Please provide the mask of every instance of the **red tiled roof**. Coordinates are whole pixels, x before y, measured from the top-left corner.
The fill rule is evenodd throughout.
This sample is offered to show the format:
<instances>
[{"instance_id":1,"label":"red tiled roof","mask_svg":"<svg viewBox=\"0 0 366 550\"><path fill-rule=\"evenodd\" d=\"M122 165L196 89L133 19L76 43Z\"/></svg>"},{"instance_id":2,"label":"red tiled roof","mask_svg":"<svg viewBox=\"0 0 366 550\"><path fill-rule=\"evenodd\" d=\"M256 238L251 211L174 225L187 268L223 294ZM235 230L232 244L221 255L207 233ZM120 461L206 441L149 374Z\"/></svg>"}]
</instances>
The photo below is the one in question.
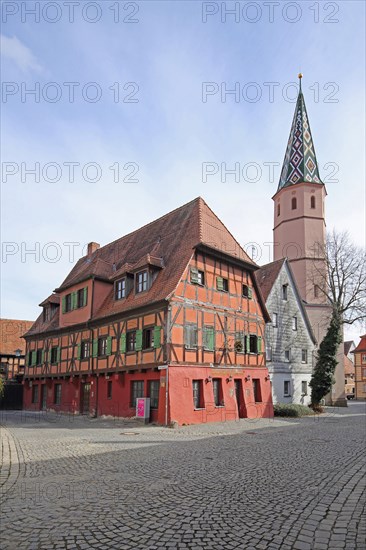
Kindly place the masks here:
<instances>
[{"instance_id":1,"label":"red tiled roof","mask_svg":"<svg viewBox=\"0 0 366 550\"><path fill-rule=\"evenodd\" d=\"M38 305L42 307L48 304L54 304L59 305L60 303L60 296L56 294L52 293L49 297Z\"/></svg>"},{"instance_id":2,"label":"red tiled roof","mask_svg":"<svg viewBox=\"0 0 366 550\"><path fill-rule=\"evenodd\" d=\"M111 282L111 291L94 318L100 318L116 314L169 298L177 286L183 273L191 258L194 248L201 244L223 252L245 262L250 266L257 267L224 225L211 210L202 198L198 198L129 234L96 250L93 254L80 259L60 286L56 291L64 290L93 276L102 278ZM160 268L157 276L149 291L136 295L132 293L124 300L114 300L112 280L116 278L116 274L124 272L147 261ZM32 331L42 331L38 319Z\"/></svg>"},{"instance_id":3,"label":"red tiled roof","mask_svg":"<svg viewBox=\"0 0 366 550\"><path fill-rule=\"evenodd\" d=\"M273 286L283 265L286 260L285 258L266 264L255 272L255 277L260 288L265 301L266 301Z\"/></svg>"},{"instance_id":4,"label":"red tiled roof","mask_svg":"<svg viewBox=\"0 0 366 550\"><path fill-rule=\"evenodd\" d=\"M22 336L33 326L33 321L6 319L0 319L0 355L15 355L15 350L19 349L22 350L22 355L25 355L25 342Z\"/></svg>"},{"instance_id":5,"label":"red tiled roof","mask_svg":"<svg viewBox=\"0 0 366 550\"><path fill-rule=\"evenodd\" d=\"M351 353L362 352L366 351L366 334L360 337L361 339L358 345Z\"/></svg>"}]
</instances>

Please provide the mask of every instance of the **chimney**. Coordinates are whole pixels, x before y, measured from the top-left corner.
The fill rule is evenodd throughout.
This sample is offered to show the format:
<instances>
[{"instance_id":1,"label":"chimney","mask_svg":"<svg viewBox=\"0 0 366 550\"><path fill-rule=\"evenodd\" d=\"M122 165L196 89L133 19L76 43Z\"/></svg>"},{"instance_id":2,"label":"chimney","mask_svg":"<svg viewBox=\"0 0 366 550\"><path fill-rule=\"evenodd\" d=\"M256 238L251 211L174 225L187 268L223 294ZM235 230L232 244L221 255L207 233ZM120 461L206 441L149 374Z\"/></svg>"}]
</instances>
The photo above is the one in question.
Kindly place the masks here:
<instances>
[{"instance_id":1,"label":"chimney","mask_svg":"<svg viewBox=\"0 0 366 550\"><path fill-rule=\"evenodd\" d=\"M100 244L95 242L90 242L89 244L88 242L87 252L87 256L90 257L96 250L100 248Z\"/></svg>"}]
</instances>

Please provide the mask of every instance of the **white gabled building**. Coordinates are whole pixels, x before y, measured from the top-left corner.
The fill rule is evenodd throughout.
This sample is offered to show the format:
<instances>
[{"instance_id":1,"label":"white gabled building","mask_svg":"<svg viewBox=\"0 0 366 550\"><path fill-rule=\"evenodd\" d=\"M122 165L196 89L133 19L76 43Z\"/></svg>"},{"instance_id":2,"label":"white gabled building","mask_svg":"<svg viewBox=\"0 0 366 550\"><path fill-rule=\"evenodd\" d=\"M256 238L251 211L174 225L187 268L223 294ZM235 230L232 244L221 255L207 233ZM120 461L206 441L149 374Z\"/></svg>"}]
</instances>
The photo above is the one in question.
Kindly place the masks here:
<instances>
[{"instance_id":1,"label":"white gabled building","mask_svg":"<svg viewBox=\"0 0 366 550\"><path fill-rule=\"evenodd\" d=\"M254 273L264 297L272 322L266 324L266 359L272 385L273 403L293 403L306 405L310 404L311 389L309 385L313 369L316 340L314 335L288 260L286 258L275 261L264 266Z\"/></svg>"}]
</instances>

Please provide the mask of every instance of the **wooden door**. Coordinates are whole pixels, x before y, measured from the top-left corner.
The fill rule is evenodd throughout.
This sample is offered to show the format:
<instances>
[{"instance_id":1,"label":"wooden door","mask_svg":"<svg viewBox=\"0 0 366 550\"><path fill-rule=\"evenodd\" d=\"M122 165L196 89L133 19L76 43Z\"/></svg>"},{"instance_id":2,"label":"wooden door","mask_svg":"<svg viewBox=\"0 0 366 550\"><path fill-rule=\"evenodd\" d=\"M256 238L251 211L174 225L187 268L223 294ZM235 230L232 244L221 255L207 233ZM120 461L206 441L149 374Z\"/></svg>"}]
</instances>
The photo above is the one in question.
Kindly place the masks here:
<instances>
[{"instance_id":1,"label":"wooden door","mask_svg":"<svg viewBox=\"0 0 366 550\"><path fill-rule=\"evenodd\" d=\"M245 406L243 397L242 380L240 379L236 379L234 380L235 390L235 394L237 406L238 416L240 418L244 418L246 417L245 410Z\"/></svg>"},{"instance_id":2,"label":"wooden door","mask_svg":"<svg viewBox=\"0 0 366 550\"><path fill-rule=\"evenodd\" d=\"M46 410L47 406L47 386L46 384L42 384L41 387L41 410Z\"/></svg>"},{"instance_id":3,"label":"wooden door","mask_svg":"<svg viewBox=\"0 0 366 550\"><path fill-rule=\"evenodd\" d=\"M82 384L81 403L81 414L89 414L90 408L90 391L91 387L90 383L84 383L86 384Z\"/></svg>"}]
</instances>

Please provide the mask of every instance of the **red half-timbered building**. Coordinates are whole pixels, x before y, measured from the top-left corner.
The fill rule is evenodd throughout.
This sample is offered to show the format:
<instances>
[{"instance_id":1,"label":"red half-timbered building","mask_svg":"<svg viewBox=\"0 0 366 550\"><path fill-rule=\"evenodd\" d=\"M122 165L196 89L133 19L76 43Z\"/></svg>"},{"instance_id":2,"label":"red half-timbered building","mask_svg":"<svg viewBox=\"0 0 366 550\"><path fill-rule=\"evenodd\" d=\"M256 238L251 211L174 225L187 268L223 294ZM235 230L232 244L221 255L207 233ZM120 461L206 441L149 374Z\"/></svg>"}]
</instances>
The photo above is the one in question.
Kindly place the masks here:
<instances>
[{"instance_id":1,"label":"red half-timbered building","mask_svg":"<svg viewBox=\"0 0 366 550\"><path fill-rule=\"evenodd\" d=\"M270 319L253 274L257 267L222 223L202 199L198 198L157 220L103 247L90 242L87 255L79 260L62 284L41 305L43 312L25 336L27 344L27 359L24 402L27 409L49 409L75 413L134 417L137 397L150 397L151 420L163 424L174 422L185 424L273 416L270 381L265 361L265 323Z\"/></svg>"}]
</instances>

